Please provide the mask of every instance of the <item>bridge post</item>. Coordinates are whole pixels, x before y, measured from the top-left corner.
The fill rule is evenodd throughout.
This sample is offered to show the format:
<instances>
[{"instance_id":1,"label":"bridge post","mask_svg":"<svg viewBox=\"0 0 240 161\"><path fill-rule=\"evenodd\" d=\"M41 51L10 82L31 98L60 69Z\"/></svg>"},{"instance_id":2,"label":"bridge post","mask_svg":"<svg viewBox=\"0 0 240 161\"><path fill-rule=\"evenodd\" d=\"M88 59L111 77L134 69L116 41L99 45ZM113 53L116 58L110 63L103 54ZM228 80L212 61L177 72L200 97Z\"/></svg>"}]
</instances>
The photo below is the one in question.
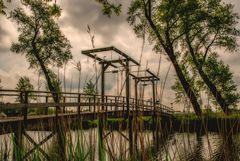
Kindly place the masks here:
<instances>
[{"instance_id":1,"label":"bridge post","mask_svg":"<svg viewBox=\"0 0 240 161\"><path fill-rule=\"evenodd\" d=\"M95 94L93 98L94 106L94 116L95 116L96 110L96 96ZM94 117L94 118L95 118L95 117Z\"/></svg>"},{"instance_id":2,"label":"bridge post","mask_svg":"<svg viewBox=\"0 0 240 161\"><path fill-rule=\"evenodd\" d=\"M61 108L63 109L63 113L66 113L66 107L64 106ZM63 96L63 101L64 105L66 102L66 98L67 97Z\"/></svg>"},{"instance_id":3,"label":"bridge post","mask_svg":"<svg viewBox=\"0 0 240 161\"><path fill-rule=\"evenodd\" d=\"M117 113L117 104L118 100L117 102L117 97L115 97L115 113Z\"/></svg>"},{"instance_id":4,"label":"bridge post","mask_svg":"<svg viewBox=\"0 0 240 161\"><path fill-rule=\"evenodd\" d=\"M91 102L91 95L88 99L89 105L89 112L91 112L91 104L90 106Z\"/></svg>"},{"instance_id":5,"label":"bridge post","mask_svg":"<svg viewBox=\"0 0 240 161\"><path fill-rule=\"evenodd\" d=\"M129 133L129 144L130 154L131 160L135 160L134 146L133 133L133 118L132 111L130 111L130 76L129 78L130 74L129 61L127 58L125 66L126 70L125 74L126 80L126 99L127 113Z\"/></svg>"},{"instance_id":6,"label":"bridge post","mask_svg":"<svg viewBox=\"0 0 240 161\"><path fill-rule=\"evenodd\" d=\"M24 131L27 125L27 120L28 108L27 103L28 105L28 93L29 95L28 91L25 91L24 94L24 98L23 103L25 104L22 110L24 111L22 111L24 118L24 127L23 125L24 129Z\"/></svg>"},{"instance_id":7,"label":"bridge post","mask_svg":"<svg viewBox=\"0 0 240 161\"><path fill-rule=\"evenodd\" d=\"M45 108L44 114L47 115L48 113L48 106L46 107ZM48 101L49 96L46 96L45 98L45 102L47 105Z\"/></svg>"},{"instance_id":8,"label":"bridge post","mask_svg":"<svg viewBox=\"0 0 240 161\"><path fill-rule=\"evenodd\" d=\"M104 136L104 131L103 133L104 127L104 111L105 113L104 109L105 105L104 107L105 99L105 71L108 67L109 65L105 63L104 64L104 59L101 65L101 102L102 106L101 107L101 111L99 115L99 145L98 143L99 147L99 160L105 160L104 147L104 142L103 144Z\"/></svg>"},{"instance_id":9,"label":"bridge post","mask_svg":"<svg viewBox=\"0 0 240 161\"><path fill-rule=\"evenodd\" d=\"M135 138L134 143L135 141L134 146L136 147L134 147L137 154L138 154L138 149L137 145L138 137L139 125L140 127L138 120L139 122L138 118L139 114L138 99L138 86L139 80L137 79L135 79L135 113L136 111L135 116L135 124L134 128L135 126L134 133L134 140Z\"/></svg>"},{"instance_id":10,"label":"bridge post","mask_svg":"<svg viewBox=\"0 0 240 161\"><path fill-rule=\"evenodd\" d=\"M78 118L80 122L80 118L81 108L80 104L81 102L81 94L78 94L78 102L79 104L77 110L78 114Z\"/></svg>"},{"instance_id":11,"label":"bridge post","mask_svg":"<svg viewBox=\"0 0 240 161\"><path fill-rule=\"evenodd\" d=\"M66 161L67 160L66 155L66 131L64 122L60 116L59 118L59 112L61 112L61 108L59 104L60 102L60 94L58 93L56 93L52 96L55 97L55 103L59 103L58 104L56 107L55 115L54 120L54 124L55 128L54 130L56 133L57 144L57 148L59 156L59 160L64 161Z\"/></svg>"},{"instance_id":12,"label":"bridge post","mask_svg":"<svg viewBox=\"0 0 240 161\"><path fill-rule=\"evenodd\" d=\"M21 115L24 117L23 122L21 122L18 124L16 126L14 130L13 143L13 160L17 158L22 158L23 154L23 133L25 129L25 125L27 124L27 108L26 106L28 102L28 93L25 91L21 91L20 94L20 102L21 104L25 104L24 107L22 107Z\"/></svg>"},{"instance_id":13,"label":"bridge post","mask_svg":"<svg viewBox=\"0 0 240 161\"><path fill-rule=\"evenodd\" d=\"M107 117L108 107L108 96L105 96L105 102L106 104L105 109L106 115Z\"/></svg>"}]
</instances>

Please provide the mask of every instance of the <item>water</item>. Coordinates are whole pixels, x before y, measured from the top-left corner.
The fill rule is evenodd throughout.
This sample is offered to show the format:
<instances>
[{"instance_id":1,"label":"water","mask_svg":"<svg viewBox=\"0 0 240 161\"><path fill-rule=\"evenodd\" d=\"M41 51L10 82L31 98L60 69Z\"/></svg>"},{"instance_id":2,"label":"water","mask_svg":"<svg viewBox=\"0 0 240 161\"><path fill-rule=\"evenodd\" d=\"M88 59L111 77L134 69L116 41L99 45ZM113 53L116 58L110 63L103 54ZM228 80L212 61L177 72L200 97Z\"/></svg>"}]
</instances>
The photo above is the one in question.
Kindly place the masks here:
<instances>
[{"instance_id":1,"label":"water","mask_svg":"<svg viewBox=\"0 0 240 161\"><path fill-rule=\"evenodd\" d=\"M137 135L139 139L138 144L139 157L141 154L142 160L182 161L194 160L199 161L206 161L210 160L217 161L236 161L240 160L240 134L228 135L224 135L210 132L201 136L194 133L177 133L169 134L160 138L158 149L157 150L156 142L153 138L152 132L147 130ZM85 158L85 160L98 160L98 130L94 128L92 129L77 131L71 131L67 133L67 144L66 149L68 157L81 153L80 157ZM127 160L129 153L128 140L124 137L128 135L126 131L115 131L111 132L106 130L105 135L105 139L104 143L106 160ZM4 158L4 152L8 156L8 160L12 160L11 158L13 149L12 138L11 134L10 134L0 136L0 160ZM38 143L44 138L50 134L50 132L40 132L28 131L27 133ZM53 154L52 150L55 145L56 138L54 137L41 146L49 155ZM24 137L24 144L27 151L33 148L33 144Z\"/></svg>"}]
</instances>

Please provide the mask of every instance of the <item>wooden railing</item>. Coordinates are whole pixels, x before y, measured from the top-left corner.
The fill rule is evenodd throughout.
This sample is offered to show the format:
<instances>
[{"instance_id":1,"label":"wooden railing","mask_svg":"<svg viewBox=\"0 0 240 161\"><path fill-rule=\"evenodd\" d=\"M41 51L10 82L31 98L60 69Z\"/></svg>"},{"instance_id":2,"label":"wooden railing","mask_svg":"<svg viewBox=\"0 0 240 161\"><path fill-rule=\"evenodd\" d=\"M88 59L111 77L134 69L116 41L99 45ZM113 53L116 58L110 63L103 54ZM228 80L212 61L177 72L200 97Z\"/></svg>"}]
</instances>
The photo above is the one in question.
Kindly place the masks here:
<instances>
[{"instance_id":1,"label":"wooden railing","mask_svg":"<svg viewBox=\"0 0 240 161\"><path fill-rule=\"evenodd\" d=\"M51 94L53 93L46 91L24 91L10 90L0 89L0 112L8 110L19 111L14 115L22 116L27 119L28 114L31 109L38 109L41 111L41 115L48 115L51 111L53 115L57 112L56 107L60 108L58 111L61 113L78 113L80 116L80 113L85 112L97 113L101 112L118 111L127 112L126 97L121 96L117 96L105 95L103 101L101 95L92 95L81 93L74 93L64 92ZM164 105L160 104L155 104L155 108L153 102L140 99L136 101L136 100L130 97L129 111L137 112L141 112L145 111L154 112L159 114L163 114L172 115L174 111L170 108ZM53 95L58 95L61 101L57 103L53 101Z\"/></svg>"}]
</instances>

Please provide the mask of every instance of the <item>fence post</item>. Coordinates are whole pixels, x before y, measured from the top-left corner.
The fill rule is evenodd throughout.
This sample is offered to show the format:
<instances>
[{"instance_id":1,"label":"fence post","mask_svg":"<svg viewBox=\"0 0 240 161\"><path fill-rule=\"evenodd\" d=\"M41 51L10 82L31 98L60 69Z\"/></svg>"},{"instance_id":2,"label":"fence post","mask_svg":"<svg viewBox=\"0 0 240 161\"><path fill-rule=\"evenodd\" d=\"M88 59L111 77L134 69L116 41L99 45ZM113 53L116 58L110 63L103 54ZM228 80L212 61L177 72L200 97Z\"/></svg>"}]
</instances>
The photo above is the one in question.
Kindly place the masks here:
<instances>
[{"instance_id":1,"label":"fence post","mask_svg":"<svg viewBox=\"0 0 240 161\"><path fill-rule=\"evenodd\" d=\"M24 98L23 103L25 104L22 110L22 111L24 118L24 129L27 125L27 119L28 107L27 103L28 105L28 93L29 95L28 91L25 91L24 94Z\"/></svg>"},{"instance_id":2,"label":"fence post","mask_svg":"<svg viewBox=\"0 0 240 161\"><path fill-rule=\"evenodd\" d=\"M14 130L13 147L13 160L20 158L21 159L23 155L22 151L23 149L23 133L27 124L27 108L28 98L28 94L25 90L25 92L21 91L20 94L20 100L19 100L21 104L25 104L24 105L21 110L21 114L23 117L23 122L21 122L15 126Z\"/></svg>"},{"instance_id":3,"label":"fence post","mask_svg":"<svg viewBox=\"0 0 240 161\"><path fill-rule=\"evenodd\" d=\"M79 103L77 111L78 113L78 117L80 120L80 116L81 108L80 110L81 106L80 107L81 99L81 94L78 94L78 103Z\"/></svg>"},{"instance_id":4,"label":"fence post","mask_svg":"<svg viewBox=\"0 0 240 161\"><path fill-rule=\"evenodd\" d=\"M110 103L111 101L111 112L113 107L112 102L113 102L111 98Z\"/></svg>"},{"instance_id":5,"label":"fence post","mask_svg":"<svg viewBox=\"0 0 240 161\"><path fill-rule=\"evenodd\" d=\"M94 114L95 116L96 108L96 96L95 94L93 100L94 98Z\"/></svg>"},{"instance_id":6,"label":"fence post","mask_svg":"<svg viewBox=\"0 0 240 161\"><path fill-rule=\"evenodd\" d=\"M44 114L47 115L48 115L48 105L45 107L45 109ZM50 97L46 96L45 99L45 103L48 104L48 99Z\"/></svg>"},{"instance_id":7,"label":"fence post","mask_svg":"<svg viewBox=\"0 0 240 161\"><path fill-rule=\"evenodd\" d=\"M125 104L124 97L122 97L123 101L123 114L124 116L125 108Z\"/></svg>"},{"instance_id":8,"label":"fence post","mask_svg":"<svg viewBox=\"0 0 240 161\"><path fill-rule=\"evenodd\" d=\"M89 105L89 111L91 111L91 107L90 102L91 104L91 95L88 99Z\"/></svg>"},{"instance_id":9,"label":"fence post","mask_svg":"<svg viewBox=\"0 0 240 161\"><path fill-rule=\"evenodd\" d=\"M108 108L108 96L105 97L106 101L105 100L106 104L105 108L107 109L105 109L106 113L107 116Z\"/></svg>"},{"instance_id":10,"label":"fence post","mask_svg":"<svg viewBox=\"0 0 240 161\"><path fill-rule=\"evenodd\" d=\"M115 113L117 110L117 97L115 97Z\"/></svg>"},{"instance_id":11,"label":"fence post","mask_svg":"<svg viewBox=\"0 0 240 161\"><path fill-rule=\"evenodd\" d=\"M63 109L63 113L66 113L66 109L65 105L66 101L66 97L64 95L63 98L63 104L64 102Z\"/></svg>"}]
</instances>

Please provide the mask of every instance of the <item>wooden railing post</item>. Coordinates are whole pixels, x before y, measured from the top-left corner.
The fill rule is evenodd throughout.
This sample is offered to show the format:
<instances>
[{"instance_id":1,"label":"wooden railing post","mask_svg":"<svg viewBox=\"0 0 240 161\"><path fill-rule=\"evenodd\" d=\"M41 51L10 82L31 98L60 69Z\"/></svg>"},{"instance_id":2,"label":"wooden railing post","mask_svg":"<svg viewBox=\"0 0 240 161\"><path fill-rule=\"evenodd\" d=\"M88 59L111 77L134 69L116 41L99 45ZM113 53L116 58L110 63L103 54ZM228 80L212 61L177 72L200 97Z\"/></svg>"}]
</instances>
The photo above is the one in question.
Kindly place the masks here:
<instances>
[{"instance_id":1,"label":"wooden railing post","mask_svg":"<svg viewBox=\"0 0 240 161\"><path fill-rule=\"evenodd\" d=\"M24 99L23 103L25 104L22 110L23 115L24 119L24 127L26 127L27 123L27 118L28 108L28 104L27 106L28 102L28 96L29 92L27 91L25 91L24 94Z\"/></svg>"},{"instance_id":2,"label":"wooden railing post","mask_svg":"<svg viewBox=\"0 0 240 161\"><path fill-rule=\"evenodd\" d=\"M47 115L48 113L48 105L45 107L45 109L44 114ZM48 104L48 101L49 96L46 96L45 99L45 103Z\"/></svg>"},{"instance_id":3,"label":"wooden railing post","mask_svg":"<svg viewBox=\"0 0 240 161\"><path fill-rule=\"evenodd\" d=\"M22 153L23 147L23 133L27 124L27 110L28 96L28 92L24 91L21 91L20 94L20 103L24 105L21 110L21 114L23 117L23 122L21 122L15 126L14 130L13 147L13 160L20 158L21 159L23 155Z\"/></svg>"},{"instance_id":4,"label":"wooden railing post","mask_svg":"<svg viewBox=\"0 0 240 161\"><path fill-rule=\"evenodd\" d=\"M105 109L106 107L105 112L106 110L106 114L107 116L108 108L108 96L105 97L106 101L106 104Z\"/></svg>"},{"instance_id":5,"label":"wooden railing post","mask_svg":"<svg viewBox=\"0 0 240 161\"><path fill-rule=\"evenodd\" d=\"M96 108L96 96L95 94L93 99L94 105L94 114L95 116Z\"/></svg>"},{"instance_id":6,"label":"wooden railing post","mask_svg":"<svg viewBox=\"0 0 240 161\"><path fill-rule=\"evenodd\" d=\"M89 106L89 111L91 111L91 104L90 106L91 102L91 97L88 98Z\"/></svg>"},{"instance_id":7,"label":"wooden railing post","mask_svg":"<svg viewBox=\"0 0 240 161\"><path fill-rule=\"evenodd\" d=\"M101 100L100 102L101 98L97 98L98 108L97 112L101 111L101 107L100 104Z\"/></svg>"},{"instance_id":8,"label":"wooden railing post","mask_svg":"<svg viewBox=\"0 0 240 161\"><path fill-rule=\"evenodd\" d=\"M80 107L81 99L81 94L78 94L78 103L79 103L77 111L78 113L78 117L80 120L81 105Z\"/></svg>"},{"instance_id":9,"label":"wooden railing post","mask_svg":"<svg viewBox=\"0 0 240 161\"><path fill-rule=\"evenodd\" d=\"M65 105L66 101L66 97L64 95L63 98L63 104L64 102L63 109L63 113L66 113L66 109Z\"/></svg>"},{"instance_id":10,"label":"wooden railing post","mask_svg":"<svg viewBox=\"0 0 240 161\"><path fill-rule=\"evenodd\" d=\"M123 101L122 99L123 107L123 115L125 111L125 104L124 97L122 97Z\"/></svg>"}]
</instances>

